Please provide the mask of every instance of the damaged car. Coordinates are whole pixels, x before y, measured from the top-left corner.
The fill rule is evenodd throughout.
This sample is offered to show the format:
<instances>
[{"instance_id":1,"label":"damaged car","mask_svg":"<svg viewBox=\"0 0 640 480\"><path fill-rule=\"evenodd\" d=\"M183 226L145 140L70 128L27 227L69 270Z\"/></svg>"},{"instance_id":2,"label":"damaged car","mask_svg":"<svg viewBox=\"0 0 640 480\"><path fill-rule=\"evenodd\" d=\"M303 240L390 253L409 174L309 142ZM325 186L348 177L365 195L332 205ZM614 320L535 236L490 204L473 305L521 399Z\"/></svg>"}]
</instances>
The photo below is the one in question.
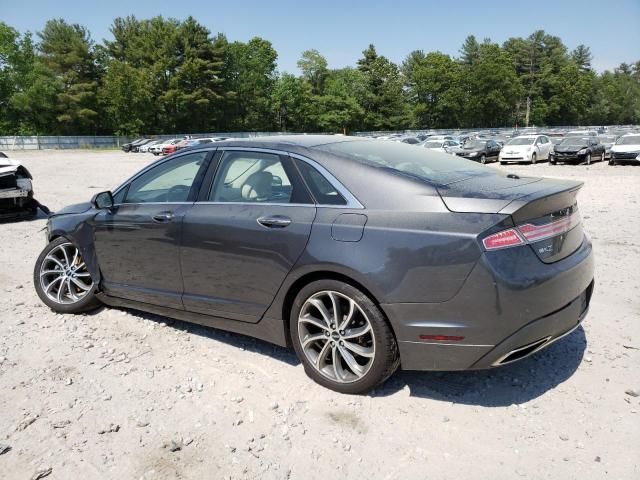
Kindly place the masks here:
<instances>
[{"instance_id":1,"label":"damaged car","mask_svg":"<svg viewBox=\"0 0 640 480\"><path fill-rule=\"evenodd\" d=\"M38 201L34 199L31 174L19 161L9 158L4 154L0 152L0 220L17 218L31 216L35 216L39 207L48 214L48 209L40 205Z\"/></svg>"}]
</instances>

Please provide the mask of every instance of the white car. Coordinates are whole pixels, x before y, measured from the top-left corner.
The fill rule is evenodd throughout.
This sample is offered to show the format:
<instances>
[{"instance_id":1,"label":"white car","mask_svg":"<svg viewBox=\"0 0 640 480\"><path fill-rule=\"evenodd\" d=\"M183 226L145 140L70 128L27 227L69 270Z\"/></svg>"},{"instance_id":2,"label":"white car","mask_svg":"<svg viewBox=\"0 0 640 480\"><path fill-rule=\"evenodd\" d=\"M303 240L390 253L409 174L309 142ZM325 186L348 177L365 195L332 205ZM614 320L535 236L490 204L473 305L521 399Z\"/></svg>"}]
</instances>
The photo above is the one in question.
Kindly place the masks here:
<instances>
[{"instance_id":1,"label":"white car","mask_svg":"<svg viewBox=\"0 0 640 480\"><path fill-rule=\"evenodd\" d=\"M631 134L626 134L620 137L611 148L609 165L615 165L616 163L629 162L640 162L640 133L635 133Z\"/></svg>"},{"instance_id":2,"label":"white car","mask_svg":"<svg viewBox=\"0 0 640 480\"><path fill-rule=\"evenodd\" d=\"M506 143L500 152L499 157L500 164L503 165L509 162L525 162L534 164L540 160L549 160L550 155L553 150L553 145L547 136L543 135L522 135L513 138Z\"/></svg>"},{"instance_id":3,"label":"white car","mask_svg":"<svg viewBox=\"0 0 640 480\"><path fill-rule=\"evenodd\" d=\"M163 148L170 145L174 145L184 139L180 138L176 138L174 139L166 140L156 144L149 147L148 151L156 156L162 154L163 150Z\"/></svg>"},{"instance_id":4,"label":"white car","mask_svg":"<svg viewBox=\"0 0 640 480\"><path fill-rule=\"evenodd\" d=\"M38 206L42 209L44 213L48 214L49 210L35 199L33 195L32 177L30 173L19 161L7 158L4 154L0 152L0 219L15 218L37 215Z\"/></svg>"},{"instance_id":5,"label":"white car","mask_svg":"<svg viewBox=\"0 0 640 480\"><path fill-rule=\"evenodd\" d=\"M436 140L428 139L417 145L417 146L445 153L451 153L453 154L460 149L460 144L452 140Z\"/></svg>"},{"instance_id":6,"label":"white car","mask_svg":"<svg viewBox=\"0 0 640 480\"><path fill-rule=\"evenodd\" d=\"M143 153L147 153L151 150L149 150L152 146L165 142L162 140L154 140L144 145L143 145L138 148L138 152Z\"/></svg>"}]
</instances>

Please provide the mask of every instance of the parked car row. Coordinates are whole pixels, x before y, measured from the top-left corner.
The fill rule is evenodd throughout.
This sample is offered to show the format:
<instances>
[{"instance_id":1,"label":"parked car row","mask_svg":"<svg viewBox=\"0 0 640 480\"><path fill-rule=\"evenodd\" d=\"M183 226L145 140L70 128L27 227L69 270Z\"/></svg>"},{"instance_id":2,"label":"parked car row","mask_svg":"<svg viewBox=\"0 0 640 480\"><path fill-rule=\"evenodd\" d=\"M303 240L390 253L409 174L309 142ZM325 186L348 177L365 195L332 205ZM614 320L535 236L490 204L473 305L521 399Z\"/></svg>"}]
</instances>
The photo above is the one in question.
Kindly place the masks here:
<instances>
[{"instance_id":1,"label":"parked car row","mask_svg":"<svg viewBox=\"0 0 640 480\"><path fill-rule=\"evenodd\" d=\"M123 145L122 150L128 153L151 153L157 156L171 154L181 149L198 145L203 144L216 142L228 139L228 137L210 137L200 138L182 137L184 138L160 139L152 139L142 138Z\"/></svg>"},{"instance_id":2,"label":"parked car row","mask_svg":"<svg viewBox=\"0 0 640 480\"><path fill-rule=\"evenodd\" d=\"M609 132L603 127L599 129L585 129L564 131L554 130L521 134L517 131L511 132L469 132L465 134L419 134L413 135L393 134L375 137L384 140L404 143L455 155L483 163L498 161L503 165L510 163L527 163L534 164L540 161L548 161L552 165L563 163L584 164L589 165L593 162L609 160L609 165L627 162L640 163L640 132L629 131Z\"/></svg>"}]
</instances>

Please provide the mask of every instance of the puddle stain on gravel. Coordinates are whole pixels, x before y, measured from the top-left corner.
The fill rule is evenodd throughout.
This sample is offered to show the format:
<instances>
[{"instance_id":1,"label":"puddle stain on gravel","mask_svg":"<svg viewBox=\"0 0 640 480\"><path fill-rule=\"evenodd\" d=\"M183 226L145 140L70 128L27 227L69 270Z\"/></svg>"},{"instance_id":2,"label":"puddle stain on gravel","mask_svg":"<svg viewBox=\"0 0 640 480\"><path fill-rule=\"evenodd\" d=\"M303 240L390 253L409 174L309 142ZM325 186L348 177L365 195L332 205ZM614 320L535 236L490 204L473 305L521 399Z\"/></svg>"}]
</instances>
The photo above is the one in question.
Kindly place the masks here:
<instances>
[{"instance_id":1,"label":"puddle stain on gravel","mask_svg":"<svg viewBox=\"0 0 640 480\"><path fill-rule=\"evenodd\" d=\"M353 413L346 411L336 411L332 412L328 412L327 415L330 420L339 425L351 428L358 433L362 434L366 433L368 429L366 425L358 416Z\"/></svg>"}]
</instances>

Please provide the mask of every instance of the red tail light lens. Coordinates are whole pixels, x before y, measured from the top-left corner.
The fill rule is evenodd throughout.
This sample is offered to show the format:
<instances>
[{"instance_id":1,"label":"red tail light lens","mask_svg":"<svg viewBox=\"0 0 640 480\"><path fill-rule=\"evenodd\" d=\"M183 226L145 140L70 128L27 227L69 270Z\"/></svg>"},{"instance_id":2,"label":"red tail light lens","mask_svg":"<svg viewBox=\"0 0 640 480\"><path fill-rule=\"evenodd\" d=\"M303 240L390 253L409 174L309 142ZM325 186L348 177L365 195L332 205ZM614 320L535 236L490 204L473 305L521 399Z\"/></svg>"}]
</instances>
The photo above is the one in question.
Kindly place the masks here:
<instances>
[{"instance_id":1,"label":"red tail light lens","mask_svg":"<svg viewBox=\"0 0 640 480\"><path fill-rule=\"evenodd\" d=\"M525 243L523 239L514 228L506 230L491 235L483 239L483 244L486 250L493 250L521 245Z\"/></svg>"},{"instance_id":2,"label":"red tail light lens","mask_svg":"<svg viewBox=\"0 0 640 480\"><path fill-rule=\"evenodd\" d=\"M530 242L536 242L565 233L572 229L580 223L580 216L577 212L573 214L553 222L538 226L531 224L522 225L518 227L519 232L523 235L526 240Z\"/></svg>"},{"instance_id":3,"label":"red tail light lens","mask_svg":"<svg viewBox=\"0 0 640 480\"><path fill-rule=\"evenodd\" d=\"M575 212L572 214L542 225L527 224L521 225L516 228L511 228L491 235L483 239L483 244L486 250L493 250L517 246L528 243L534 243L563 234L571 230L579 224L581 220L579 213Z\"/></svg>"}]
</instances>

